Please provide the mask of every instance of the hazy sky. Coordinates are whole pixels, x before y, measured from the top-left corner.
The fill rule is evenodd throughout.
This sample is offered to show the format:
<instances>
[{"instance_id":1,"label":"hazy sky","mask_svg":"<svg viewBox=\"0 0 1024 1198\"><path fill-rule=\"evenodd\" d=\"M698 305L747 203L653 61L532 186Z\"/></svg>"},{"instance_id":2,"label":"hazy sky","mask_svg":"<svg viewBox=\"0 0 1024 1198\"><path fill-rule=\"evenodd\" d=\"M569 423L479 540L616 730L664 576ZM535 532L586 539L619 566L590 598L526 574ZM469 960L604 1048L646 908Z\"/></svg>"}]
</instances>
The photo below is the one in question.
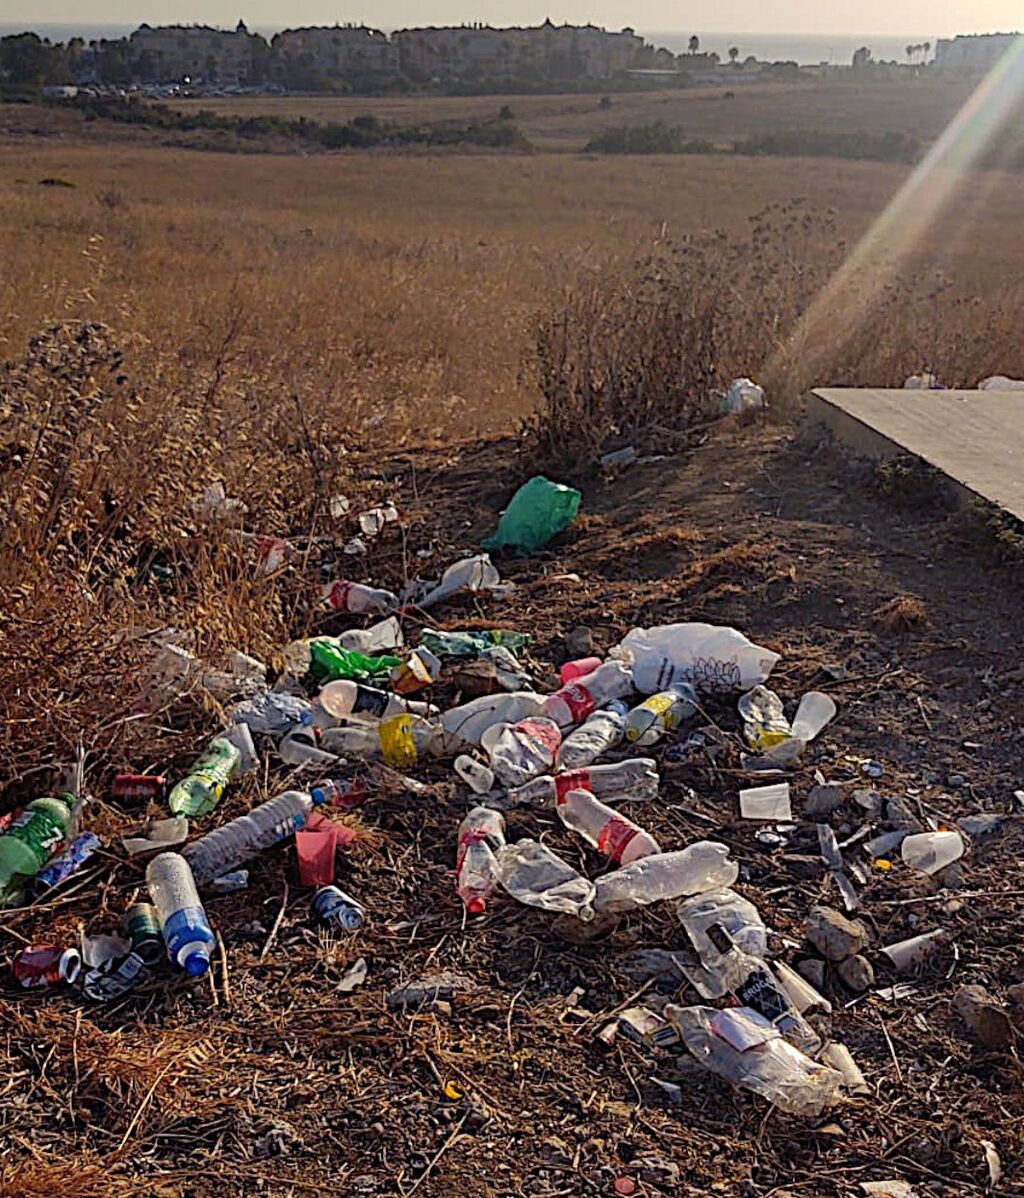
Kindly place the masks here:
<instances>
[{"instance_id":1,"label":"hazy sky","mask_svg":"<svg viewBox=\"0 0 1024 1198\"><path fill-rule=\"evenodd\" d=\"M666 0L501 0L346 0L341 4L326 0L145 0L27 0L0 0L0 22L118 24L191 22L231 25L241 16L251 25L292 26L352 21L386 28L479 20L494 24L534 24L549 16L555 21L594 22L614 29L628 24L640 30L773 33L928 33L942 35L958 32L1015 30L1024 24L1024 11L1019 0L861 0L857 5L829 3L818 0L695 0L682 4Z\"/></svg>"}]
</instances>

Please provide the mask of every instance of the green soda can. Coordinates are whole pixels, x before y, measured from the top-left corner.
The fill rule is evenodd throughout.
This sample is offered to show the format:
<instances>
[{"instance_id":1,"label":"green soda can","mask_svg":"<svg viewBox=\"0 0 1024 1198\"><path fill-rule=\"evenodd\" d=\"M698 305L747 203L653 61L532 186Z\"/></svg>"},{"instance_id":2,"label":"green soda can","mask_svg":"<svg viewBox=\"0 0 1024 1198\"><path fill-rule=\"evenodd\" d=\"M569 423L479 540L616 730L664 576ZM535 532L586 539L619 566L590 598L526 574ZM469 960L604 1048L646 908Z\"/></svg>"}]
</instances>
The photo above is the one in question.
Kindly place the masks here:
<instances>
[{"instance_id":1,"label":"green soda can","mask_svg":"<svg viewBox=\"0 0 1024 1198\"><path fill-rule=\"evenodd\" d=\"M146 965L154 966L164 958L165 948L157 910L154 905L144 902L137 902L127 909L123 918L124 929L131 942L132 950Z\"/></svg>"}]
</instances>

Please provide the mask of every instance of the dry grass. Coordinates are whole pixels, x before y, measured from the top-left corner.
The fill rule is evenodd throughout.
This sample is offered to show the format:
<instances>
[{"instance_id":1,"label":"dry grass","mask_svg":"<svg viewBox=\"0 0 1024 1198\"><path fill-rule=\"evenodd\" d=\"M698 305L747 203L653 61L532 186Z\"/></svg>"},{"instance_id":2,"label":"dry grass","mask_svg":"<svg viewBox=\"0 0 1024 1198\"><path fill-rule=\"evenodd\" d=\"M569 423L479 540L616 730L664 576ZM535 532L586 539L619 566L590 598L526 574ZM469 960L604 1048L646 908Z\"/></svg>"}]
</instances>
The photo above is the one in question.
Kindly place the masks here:
<instances>
[{"instance_id":1,"label":"dry grass","mask_svg":"<svg viewBox=\"0 0 1024 1198\"><path fill-rule=\"evenodd\" d=\"M898 595L882 604L872 613L875 626L884 632L893 633L902 633L924 629L930 626L931 622L926 605L917 597L910 595Z\"/></svg>"}]
</instances>

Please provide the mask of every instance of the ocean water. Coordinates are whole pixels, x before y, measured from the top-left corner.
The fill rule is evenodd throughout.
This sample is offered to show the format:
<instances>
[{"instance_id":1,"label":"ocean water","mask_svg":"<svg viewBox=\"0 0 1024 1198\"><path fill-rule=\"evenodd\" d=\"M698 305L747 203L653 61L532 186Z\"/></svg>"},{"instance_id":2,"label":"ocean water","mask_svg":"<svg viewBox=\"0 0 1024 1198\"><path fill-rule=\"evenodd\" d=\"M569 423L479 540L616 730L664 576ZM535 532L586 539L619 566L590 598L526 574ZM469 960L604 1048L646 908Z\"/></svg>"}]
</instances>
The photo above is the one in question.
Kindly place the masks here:
<instances>
[{"instance_id":1,"label":"ocean water","mask_svg":"<svg viewBox=\"0 0 1024 1198\"><path fill-rule=\"evenodd\" d=\"M702 33L696 30L703 51L716 51L725 61L729 47L738 46L741 60L751 55L765 61L795 61L801 65L828 62L848 65L858 47L868 45L876 59L906 62L906 45L929 42L934 49L936 35L877 36L868 34L832 35L786 34ZM0 23L0 36L23 32L27 27L52 41L65 41L75 35L87 40L104 38L113 39L130 34L137 25L91 24L58 24L32 23L29 18L25 23ZM691 32L639 31L654 46L662 46L676 53L686 53ZM252 26L253 32L259 32L269 39L278 29L272 26Z\"/></svg>"}]
</instances>

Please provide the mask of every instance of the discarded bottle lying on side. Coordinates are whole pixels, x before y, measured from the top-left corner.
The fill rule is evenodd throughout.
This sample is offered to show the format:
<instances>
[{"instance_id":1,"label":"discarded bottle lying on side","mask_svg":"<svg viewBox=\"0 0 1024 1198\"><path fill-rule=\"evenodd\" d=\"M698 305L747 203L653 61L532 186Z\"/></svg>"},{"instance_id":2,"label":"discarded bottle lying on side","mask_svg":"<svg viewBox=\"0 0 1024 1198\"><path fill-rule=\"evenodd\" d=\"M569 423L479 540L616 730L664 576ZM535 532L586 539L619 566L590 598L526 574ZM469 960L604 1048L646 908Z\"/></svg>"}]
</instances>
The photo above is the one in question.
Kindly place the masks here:
<instances>
[{"instance_id":1,"label":"discarded bottle lying on side","mask_svg":"<svg viewBox=\"0 0 1024 1198\"><path fill-rule=\"evenodd\" d=\"M211 952L215 940L200 899L188 864L179 853L161 853L151 861L146 871L146 882L159 917L169 959L191 976L201 975L209 969Z\"/></svg>"},{"instance_id":2,"label":"discarded bottle lying on side","mask_svg":"<svg viewBox=\"0 0 1024 1198\"><path fill-rule=\"evenodd\" d=\"M660 847L654 837L632 821L604 804L590 791L576 788L559 798L556 805L557 814L565 826L582 836L588 843L616 864L626 865L633 861L661 852Z\"/></svg>"},{"instance_id":3,"label":"discarded bottle lying on side","mask_svg":"<svg viewBox=\"0 0 1024 1198\"><path fill-rule=\"evenodd\" d=\"M350 680L338 679L324 685L317 698L317 703L330 718L339 719L352 715L363 715L367 717L384 719L401 712L410 712L420 715L436 714L436 708L426 703L405 699L376 688L356 683Z\"/></svg>"},{"instance_id":4,"label":"discarded bottle lying on side","mask_svg":"<svg viewBox=\"0 0 1024 1198\"><path fill-rule=\"evenodd\" d=\"M305 825L315 803L311 794L293 790L277 795L185 846L180 854L188 863L197 886L202 886L233 870L261 852L285 840Z\"/></svg>"},{"instance_id":5,"label":"discarded bottle lying on side","mask_svg":"<svg viewBox=\"0 0 1024 1198\"><path fill-rule=\"evenodd\" d=\"M533 840L525 839L502 847L497 854L499 882L511 896L524 904L573 915L585 922L594 919L594 883L587 879L545 845Z\"/></svg>"},{"instance_id":6,"label":"discarded bottle lying on side","mask_svg":"<svg viewBox=\"0 0 1024 1198\"><path fill-rule=\"evenodd\" d=\"M346 580L338 580L323 587L323 598L330 610L354 613L386 614L398 608L401 604L398 596L389 591Z\"/></svg>"},{"instance_id":7,"label":"discarded bottle lying on side","mask_svg":"<svg viewBox=\"0 0 1024 1198\"><path fill-rule=\"evenodd\" d=\"M208 814L215 809L240 762L240 752L236 746L223 737L215 737L194 764L188 776L177 784L171 791L168 804L172 814L194 818Z\"/></svg>"},{"instance_id":8,"label":"discarded bottle lying on side","mask_svg":"<svg viewBox=\"0 0 1024 1198\"><path fill-rule=\"evenodd\" d=\"M629 712L625 722L625 737L628 742L639 747L647 747L655 743L668 732L673 731L697 712L697 697L692 685L680 681L667 690L651 696Z\"/></svg>"},{"instance_id":9,"label":"discarded bottle lying on side","mask_svg":"<svg viewBox=\"0 0 1024 1198\"><path fill-rule=\"evenodd\" d=\"M629 667L622 661L611 660L604 663L591 673L577 679L561 688L544 701L544 713L563 728L583 721L599 707L615 699L621 698L631 693L633 689L632 675Z\"/></svg>"},{"instance_id":10,"label":"discarded bottle lying on side","mask_svg":"<svg viewBox=\"0 0 1024 1198\"><path fill-rule=\"evenodd\" d=\"M365 907L334 885L329 885L318 890L312 899L311 908L314 915L322 924L329 926L334 925L345 931L353 931L362 926L365 918Z\"/></svg>"},{"instance_id":11,"label":"discarded bottle lying on side","mask_svg":"<svg viewBox=\"0 0 1024 1198\"><path fill-rule=\"evenodd\" d=\"M577 728L564 739L556 756L556 764L560 769L569 770L585 769L607 751L617 746L623 739L628 708L625 703L614 699L604 708L594 712Z\"/></svg>"},{"instance_id":12,"label":"discarded bottle lying on side","mask_svg":"<svg viewBox=\"0 0 1024 1198\"><path fill-rule=\"evenodd\" d=\"M718 924L727 931L732 940L739 948L755 957L763 957L767 949L767 931L756 907L733 890L722 888L696 895L680 902L676 911L681 923L700 960L691 967L684 967L684 971L701 996L708 999L719 999L728 992L728 984L722 973L713 967L722 953L708 934L711 927Z\"/></svg>"},{"instance_id":13,"label":"discarded bottle lying on side","mask_svg":"<svg viewBox=\"0 0 1024 1198\"><path fill-rule=\"evenodd\" d=\"M505 821L500 813L481 806L471 810L459 826L456 862L456 891L471 915L481 915L498 886L498 868L495 852L505 846Z\"/></svg>"},{"instance_id":14,"label":"discarded bottle lying on side","mask_svg":"<svg viewBox=\"0 0 1024 1198\"><path fill-rule=\"evenodd\" d=\"M491 805L511 808L519 806L542 807L551 805L562 795L573 789L587 789L606 802L647 801L657 797L660 780L654 758L636 758L625 761L592 766L588 769L570 771L553 776L545 775L534 779L522 786L510 789L503 801Z\"/></svg>"},{"instance_id":15,"label":"discarded bottle lying on side","mask_svg":"<svg viewBox=\"0 0 1024 1198\"><path fill-rule=\"evenodd\" d=\"M482 738L482 745L489 755L491 767L499 781L507 787L522 785L534 777L553 767L556 753L561 741L561 733L556 722L542 717L529 717L512 724L500 724L488 729Z\"/></svg>"},{"instance_id":16,"label":"discarded bottle lying on side","mask_svg":"<svg viewBox=\"0 0 1024 1198\"><path fill-rule=\"evenodd\" d=\"M660 901L731 886L738 876L738 865L728 857L728 847L717 842L699 841L682 850L644 857L597 879L594 906L595 912L611 914L628 911Z\"/></svg>"},{"instance_id":17,"label":"discarded bottle lying on side","mask_svg":"<svg viewBox=\"0 0 1024 1198\"><path fill-rule=\"evenodd\" d=\"M67 839L73 827L75 798L70 793L33 799L7 826L0 837L0 905L15 893L22 880L34 877Z\"/></svg>"},{"instance_id":18,"label":"discarded bottle lying on side","mask_svg":"<svg viewBox=\"0 0 1024 1198\"><path fill-rule=\"evenodd\" d=\"M783 1038L772 1024L750 1008L734 1007L719 1011L705 1006L680 1007L669 1003L663 1010L663 1016L678 1028L686 1046L695 1058L710 1071L767 1099L786 1113L798 1116L818 1116L839 1100L844 1077L837 1071L810 1058Z\"/></svg>"},{"instance_id":19,"label":"discarded bottle lying on side","mask_svg":"<svg viewBox=\"0 0 1024 1198\"><path fill-rule=\"evenodd\" d=\"M328 729L323 734L322 742L324 749L332 753L357 757L363 760L383 759L386 764L395 768L406 768L414 764L419 756L436 753L438 744L438 729L431 723L410 713L400 713L378 722L354 722L349 725Z\"/></svg>"}]
</instances>

